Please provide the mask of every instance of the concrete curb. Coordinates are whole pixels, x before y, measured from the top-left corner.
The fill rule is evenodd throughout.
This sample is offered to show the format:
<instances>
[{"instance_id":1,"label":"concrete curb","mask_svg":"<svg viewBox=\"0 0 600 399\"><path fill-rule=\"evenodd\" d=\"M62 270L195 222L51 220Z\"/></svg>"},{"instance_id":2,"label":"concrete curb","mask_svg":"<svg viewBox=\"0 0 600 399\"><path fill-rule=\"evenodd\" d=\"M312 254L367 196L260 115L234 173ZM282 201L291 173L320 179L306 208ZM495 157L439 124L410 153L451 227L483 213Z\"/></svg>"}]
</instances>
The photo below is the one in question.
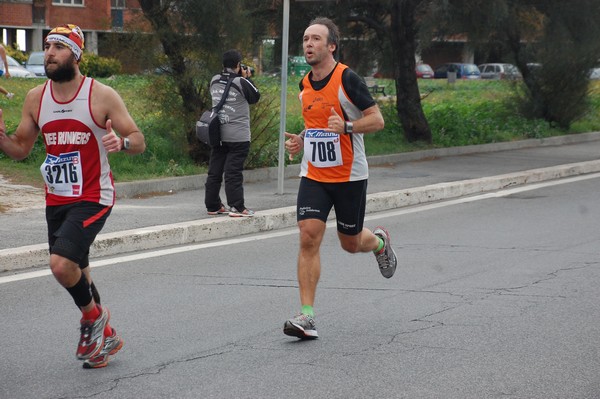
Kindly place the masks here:
<instances>
[{"instance_id":1,"label":"concrete curb","mask_svg":"<svg viewBox=\"0 0 600 399\"><path fill-rule=\"evenodd\" d=\"M149 227L99 235L92 247L90 253L93 258L116 255L136 251L154 249L177 245L197 243L252 233L276 230L296 226L295 206L260 211L255 217L238 219L226 217L185 222L173 224ZM536 169L482 178L430 185L402 190L369 194L367 201L367 213L376 212L482 193L521 185L598 172L600 171L600 160L597 160ZM45 265L48 261L48 244L38 244L16 248L0 250L0 270L11 271Z\"/></svg>"},{"instance_id":2,"label":"concrete curb","mask_svg":"<svg viewBox=\"0 0 600 399\"><path fill-rule=\"evenodd\" d=\"M564 136L560 136L540 139L532 139L509 142L493 143L487 144L444 148L369 157L368 161L370 166L382 165L392 163L408 162L434 158L521 149L537 147L553 146L594 141L600 140L600 132L591 132ZM131 182L116 183L117 198L130 198L151 193L178 191L203 188L206 178L206 174ZM248 183L269 180L278 181L278 167L244 170L244 181ZM300 170L300 164L285 166L284 173L285 178L298 177Z\"/></svg>"}]
</instances>

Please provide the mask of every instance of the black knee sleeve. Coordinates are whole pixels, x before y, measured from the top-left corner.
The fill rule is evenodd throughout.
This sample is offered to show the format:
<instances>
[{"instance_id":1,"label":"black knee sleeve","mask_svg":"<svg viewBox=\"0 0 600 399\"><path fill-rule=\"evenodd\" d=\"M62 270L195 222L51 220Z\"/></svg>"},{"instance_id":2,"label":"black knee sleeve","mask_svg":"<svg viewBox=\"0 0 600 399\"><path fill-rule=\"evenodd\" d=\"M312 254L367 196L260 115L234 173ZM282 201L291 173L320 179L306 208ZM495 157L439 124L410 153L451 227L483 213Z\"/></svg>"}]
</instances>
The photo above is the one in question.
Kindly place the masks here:
<instances>
[{"instance_id":1,"label":"black knee sleeve","mask_svg":"<svg viewBox=\"0 0 600 399\"><path fill-rule=\"evenodd\" d=\"M81 277L78 283L71 287L65 288L73 298L76 305L80 308L86 306L91 303L92 299L93 299L91 289L86 277L82 272Z\"/></svg>"}]
</instances>

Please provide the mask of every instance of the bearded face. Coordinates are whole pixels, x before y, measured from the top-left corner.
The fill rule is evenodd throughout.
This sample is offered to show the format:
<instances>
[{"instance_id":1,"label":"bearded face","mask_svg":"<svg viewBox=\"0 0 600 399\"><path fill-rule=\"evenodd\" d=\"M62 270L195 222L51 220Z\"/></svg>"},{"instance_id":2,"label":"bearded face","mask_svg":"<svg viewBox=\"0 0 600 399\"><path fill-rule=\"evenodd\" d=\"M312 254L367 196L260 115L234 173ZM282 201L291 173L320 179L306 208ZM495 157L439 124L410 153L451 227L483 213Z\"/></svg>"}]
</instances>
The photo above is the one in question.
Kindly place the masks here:
<instances>
[{"instance_id":1,"label":"bearded face","mask_svg":"<svg viewBox=\"0 0 600 399\"><path fill-rule=\"evenodd\" d=\"M67 82L73 80L76 74L75 64L76 60L74 54L71 53L71 55L68 59L63 62L58 61L55 57L45 59L44 67L47 77L53 81L59 83L63 82Z\"/></svg>"}]
</instances>

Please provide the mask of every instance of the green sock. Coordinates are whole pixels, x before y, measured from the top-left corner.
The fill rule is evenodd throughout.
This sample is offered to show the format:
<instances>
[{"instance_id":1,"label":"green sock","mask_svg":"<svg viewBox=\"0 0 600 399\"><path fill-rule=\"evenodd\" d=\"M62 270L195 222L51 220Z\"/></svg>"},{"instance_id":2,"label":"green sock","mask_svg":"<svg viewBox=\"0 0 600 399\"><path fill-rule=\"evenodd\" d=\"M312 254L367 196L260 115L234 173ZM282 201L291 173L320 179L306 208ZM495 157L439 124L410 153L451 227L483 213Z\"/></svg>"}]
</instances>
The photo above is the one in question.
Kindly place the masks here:
<instances>
[{"instance_id":1,"label":"green sock","mask_svg":"<svg viewBox=\"0 0 600 399\"><path fill-rule=\"evenodd\" d=\"M379 245L378 245L377 249L376 249L372 252L377 253L380 251L381 251L384 246L384 240L379 237L378 236L379 241Z\"/></svg>"},{"instance_id":2,"label":"green sock","mask_svg":"<svg viewBox=\"0 0 600 399\"><path fill-rule=\"evenodd\" d=\"M314 313L313 306L307 305L302 305L301 312L303 314L305 314L309 316L314 317Z\"/></svg>"}]
</instances>

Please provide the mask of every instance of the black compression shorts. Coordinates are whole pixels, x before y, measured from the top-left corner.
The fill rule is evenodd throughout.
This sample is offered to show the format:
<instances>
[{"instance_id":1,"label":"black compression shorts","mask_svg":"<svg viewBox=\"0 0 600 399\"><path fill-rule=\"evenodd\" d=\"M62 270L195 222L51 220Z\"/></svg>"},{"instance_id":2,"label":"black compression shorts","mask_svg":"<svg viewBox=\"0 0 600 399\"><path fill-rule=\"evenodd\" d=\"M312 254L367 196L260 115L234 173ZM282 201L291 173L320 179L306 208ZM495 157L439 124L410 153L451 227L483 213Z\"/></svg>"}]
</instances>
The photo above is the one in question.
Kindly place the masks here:
<instances>
[{"instance_id":1,"label":"black compression shorts","mask_svg":"<svg viewBox=\"0 0 600 399\"><path fill-rule=\"evenodd\" d=\"M332 207L335 209L337 224L337 230L341 233L348 235L357 235L362 231L364 220L366 204L367 180L338 183L323 183L302 177L299 188L297 200L297 220L314 219L318 219L326 222Z\"/></svg>"},{"instance_id":2,"label":"black compression shorts","mask_svg":"<svg viewBox=\"0 0 600 399\"><path fill-rule=\"evenodd\" d=\"M50 206L46 207L46 217L48 229L48 235L49 249L50 253L62 256L74 262L78 263L81 270L89 265L89 250L97 235L101 230L111 212L112 208L92 202L80 202L71 204L58 206Z\"/></svg>"}]
</instances>

